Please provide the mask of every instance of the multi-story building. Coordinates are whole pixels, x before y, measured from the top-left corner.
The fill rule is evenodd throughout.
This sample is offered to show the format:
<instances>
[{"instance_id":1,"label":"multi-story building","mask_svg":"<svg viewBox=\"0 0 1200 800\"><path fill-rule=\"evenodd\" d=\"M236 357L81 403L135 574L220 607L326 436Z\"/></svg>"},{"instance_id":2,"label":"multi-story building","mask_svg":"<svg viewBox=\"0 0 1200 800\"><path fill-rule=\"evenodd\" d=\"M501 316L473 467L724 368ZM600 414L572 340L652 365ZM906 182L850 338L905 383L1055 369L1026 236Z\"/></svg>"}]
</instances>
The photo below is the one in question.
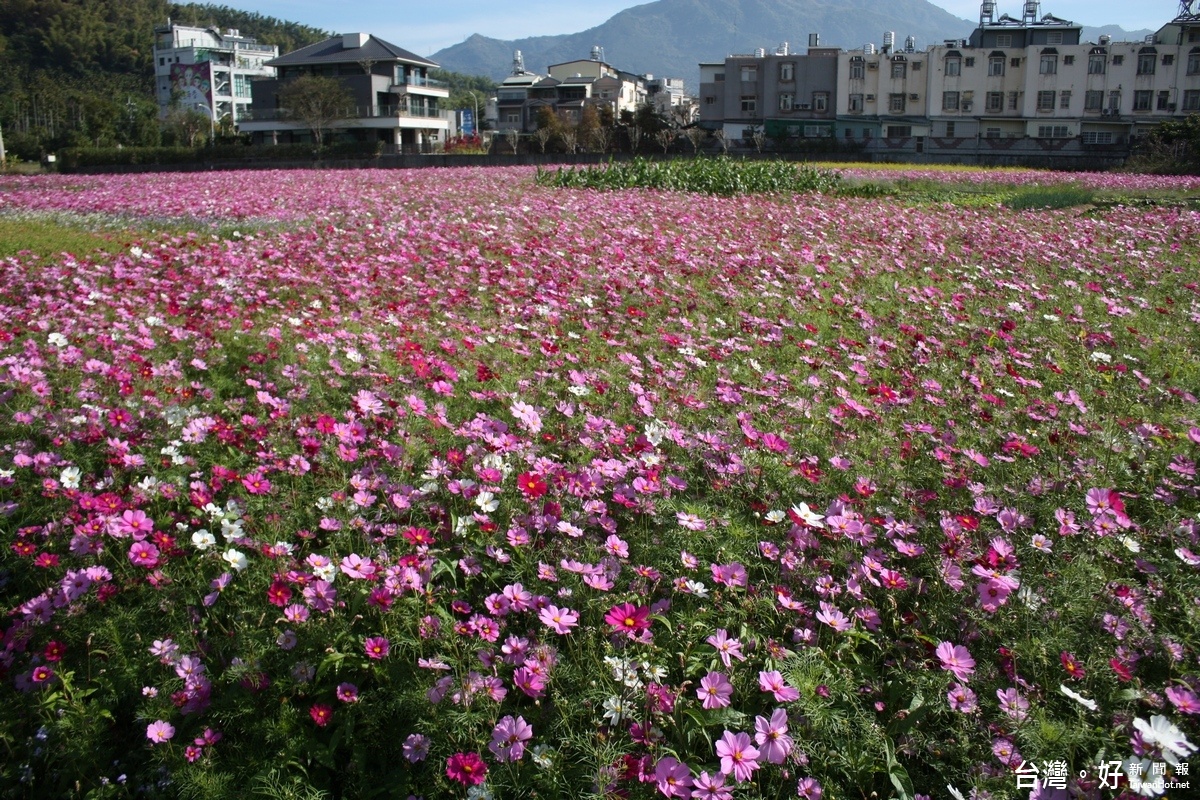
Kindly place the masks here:
<instances>
[{"instance_id":1,"label":"multi-story building","mask_svg":"<svg viewBox=\"0 0 1200 800\"><path fill-rule=\"evenodd\" d=\"M276 70L267 63L278 56L278 47L258 44L255 38L242 36L237 29L202 28L175 24L168 20L167 24L156 27L153 50L156 90L161 116L165 118L173 102L203 111L217 124L227 118L236 125L245 115L251 103L251 81L261 78L273 78Z\"/></svg>"},{"instance_id":2,"label":"multi-story building","mask_svg":"<svg viewBox=\"0 0 1200 800\"><path fill-rule=\"evenodd\" d=\"M927 75L930 71L929 52L917 51L915 40L908 36L903 48L896 50L894 32L886 32L880 49L869 44L858 50L837 53L837 125L843 139L867 141L878 138L890 140L927 136L929 131Z\"/></svg>"},{"instance_id":3,"label":"multi-story building","mask_svg":"<svg viewBox=\"0 0 1200 800\"><path fill-rule=\"evenodd\" d=\"M786 42L770 54L762 49L751 55L731 55L721 62L700 63L699 125L712 130L722 130L727 140L747 140L760 133L772 138L832 136L836 113L836 103L839 49L820 46L815 34L805 54L792 53Z\"/></svg>"},{"instance_id":4,"label":"multi-story building","mask_svg":"<svg viewBox=\"0 0 1200 800\"><path fill-rule=\"evenodd\" d=\"M785 49L701 64L701 121L707 128L723 128L728 138L743 139L761 126L771 135L773 126L802 124L805 135L812 135L820 106L833 110L837 138L873 152L964 160L1056 154L1077 157L1123 158L1132 142L1164 120L1200 112L1200 14L1192 11L1193 0L1181 0L1177 17L1141 42L1114 42L1104 35L1095 43L1082 41L1082 26L1051 14L1041 15L1038 0L1023 1L1021 18L997 14L996 0L982 0L979 24L968 39L948 40L919 52L911 36L897 49L894 34L885 32L882 45L847 51L812 46L804 59L787 54ZM834 101L825 106L817 99L832 80ZM826 57L837 65L831 75L819 62Z\"/></svg>"},{"instance_id":5,"label":"multi-story building","mask_svg":"<svg viewBox=\"0 0 1200 800\"><path fill-rule=\"evenodd\" d=\"M312 136L308 124L281 106L280 92L289 81L308 75L336 78L353 98L354 108L351 114L332 124L336 139L379 142L398 149L426 151L445 141L451 128L452 113L440 107L449 96L449 85L429 77L429 71L438 68L438 64L366 33L352 33L333 37L273 59L267 65L278 69L278 78L252 82L252 110L239 129L252 134L254 141L264 143L308 142Z\"/></svg>"}]
</instances>

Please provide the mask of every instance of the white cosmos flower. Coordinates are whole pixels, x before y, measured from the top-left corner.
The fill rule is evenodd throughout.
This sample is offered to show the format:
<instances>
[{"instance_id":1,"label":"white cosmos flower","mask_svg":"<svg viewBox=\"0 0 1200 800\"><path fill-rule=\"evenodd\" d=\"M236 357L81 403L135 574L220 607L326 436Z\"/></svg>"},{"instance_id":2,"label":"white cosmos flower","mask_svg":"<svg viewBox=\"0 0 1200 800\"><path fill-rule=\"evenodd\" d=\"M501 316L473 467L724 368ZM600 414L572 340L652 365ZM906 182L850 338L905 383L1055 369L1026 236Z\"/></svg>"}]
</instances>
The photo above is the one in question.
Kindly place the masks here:
<instances>
[{"instance_id":1,"label":"white cosmos flower","mask_svg":"<svg viewBox=\"0 0 1200 800\"><path fill-rule=\"evenodd\" d=\"M1099 708L1096 702L1081 695L1068 688L1065 684L1060 684L1060 690L1063 694L1079 703L1091 711L1095 711Z\"/></svg>"},{"instance_id":2,"label":"white cosmos flower","mask_svg":"<svg viewBox=\"0 0 1200 800\"><path fill-rule=\"evenodd\" d=\"M60 484L67 489L77 489L80 485L81 471L78 467L70 466L63 469L60 475Z\"/></svg>"},{"instance_id":3,"label":"white cosmos flower","mask_svg":"<svg viewBox=\"0 0 1200 800\"><path fill-rule=\"evenodd\" d=\"M822 521L825 516L815 513L805 502L801 502L798 506L793 506L792 511L808 524L817 527L823 527Z\"/></svg>"},{"instance_id":4,"label":"white cosmos flower","mask_svg":"<svg viewBox=\"0 0 1200 800\"><path fill-rule=\"evenodd\" d=\"M222 554L222 558L235 570L239 572L247 568L248 564L245 554L231 547Z\"/></svg>"},{"instance_id":5,"label":"white cosmos flower","mask_svg":"<svg viewBox=\"0 0 1200 800\"><path fill-rule=\"evenodd\" d=\"M217 541L215 536L208 531L203 529L193 533L191 538L194 546L199 550L204 551L209 549L216 545Z\"/></svg>"},{"instance_id":6,"label":"white cosmos flower","mask_svg":"<svg viewBox=\"0 0 1200 800\"><path fill-rule=\"evenodd\" d=\"M1141 734L1143 739L1148 745L1161 747L1164 759L1173 766L1178 766L1180 758L1186 757L1196 752L1197 748L1186 737L1169 719L1161 715L1154 715L1148 724L1144 719L1135 718L1134 726Z\"/></svg>"}]
</instances>

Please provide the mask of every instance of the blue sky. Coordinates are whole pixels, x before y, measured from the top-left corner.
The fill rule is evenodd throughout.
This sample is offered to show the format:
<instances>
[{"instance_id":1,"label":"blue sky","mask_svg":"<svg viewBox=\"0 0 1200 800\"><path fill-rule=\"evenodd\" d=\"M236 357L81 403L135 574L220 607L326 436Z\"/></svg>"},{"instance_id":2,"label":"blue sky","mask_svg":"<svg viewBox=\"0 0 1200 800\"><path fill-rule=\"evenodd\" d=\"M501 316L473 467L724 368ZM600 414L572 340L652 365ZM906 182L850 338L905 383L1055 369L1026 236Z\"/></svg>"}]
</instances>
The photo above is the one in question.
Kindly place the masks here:
<instances>
[{"instance_id":1,"label":"blue sky","mask_svg":"<svg viewBox=\"0 0 1200 800\"><path fill-rule=\"evenodd\" d=\"M327 0L220 0L224 5L338 32L368 31L418 54L427 55L463 40L474 33L501 39L514 39L528 36L573 33L598 25L620 10L642 4L636 0L521 0L507 3L494 0L451 0L447 2L403 3L396 0L353 0L344 3ZM1088 25L1117 24L1128 30L1144 28L1156 29L1173 17L1178 9L1178 0L1147 0L1143 2L1109 0L1042 0L1041 11ZM978 18L979 0L934 0L934 4L970 21ZM1021 15L1022 0L997 0L997 14Z\"/></svg>"}]
</instances>

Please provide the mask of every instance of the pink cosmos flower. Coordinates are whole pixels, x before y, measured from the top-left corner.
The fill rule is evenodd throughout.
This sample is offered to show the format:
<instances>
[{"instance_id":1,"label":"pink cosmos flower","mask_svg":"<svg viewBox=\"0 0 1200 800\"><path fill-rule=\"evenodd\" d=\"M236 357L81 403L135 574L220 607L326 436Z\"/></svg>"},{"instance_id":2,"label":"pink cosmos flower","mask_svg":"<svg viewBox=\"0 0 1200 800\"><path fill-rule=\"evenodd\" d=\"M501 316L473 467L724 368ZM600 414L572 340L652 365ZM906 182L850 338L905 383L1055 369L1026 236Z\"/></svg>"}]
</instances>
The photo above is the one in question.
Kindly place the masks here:
<instances>
[{"instance_id":1,"label":"pink cosmos flower","mask_svg":"<svg viewBox=\"0 0 1200 800\"><path fill-rule=\"evenodd\" d=\"M1167 697L1180 712L1191 715L1200 714L1200 700L1195 692L1185 687L1175 686L1166 687L1165 693Z\"/></svg>"},{"instance_id":2,"label":"pink cosmos flower","mask_svg":"<svg viewBox=\"0 0 1200 800\"><path fill-rule=\"evenodd\" d=\"M769 719L761 716L755 716L755 741L760 747L760 753L767 762L773 764L783 764L793 747L793 741L788 735L788 721L786 712L782 709L776 708Z\"/></svg>"},{"instance_id":3,"label":"pink cosmos flower","mask_svg":"<svg viewBox=\"0 0 1200 800\"><path fill-rule=\"evenodd\" d=\"M654 776L657 790L666 797L677 797L684 798L689 797L692 780L688 766L671 756L667 756L660 759L655 766Z\"/></svg>"},{"instance_id":4,"label":"pink cosmos flower","mask_svg":"<svg viewBox=\"0 0 1200 800\"><path fill-rule=\"evenodd\" d=\"M730 701L733 691L733 687L726 676L721 673L711 672L701 679L697 693L704 709L724 708L730 705Z\"/></svg>"},{"instance_id":5,"label":"pink cosmos flower","mask_svg":"<svg viewBox=\"0 0 1200 800\"><path fill-rule=\"evenodd\" d=\"M481 783L486 779L487 767L478 753L470 752L460 752L451 756L447 761L446 774L451 779L467 786L473 786Z\"/></svg>"},{"instance_id":6,"label":"pink cosmos flower","mask_svg":"<svg viewBox=\"0 0 1200 800\"><path fill-rule=\"evenodd\" d=\"M732 792L725 784L725 775L720 772L711 775L706 771L701 773L693 780L693 788L691 796L694 800L731 800Z\"/></svg>"},{"instance_id":7,"label":"pink cosmos flower","mask_svg":"<svg viewBox=\"0 0 1200 800\"><path fill-rule=\"evenodd\" d=\"M943 640L937 647L936 654L940 660L942 669L951 672L961 681L968 681L974 672L975 662L966 647Z\"/></svg>"},{"instance_id":8,"label":"pink cosmos flower","mask_svg":"<svg viewBox=\"0 0 1200 800\"><path fill-rule=\"evenodd\" d=\"M716 633L705 640L716 649L721 660L726 667L731 667L731 658L735 658L740 661L746 661L746 656L741 653L742 643L737 639L729 638L726 629L718 629Z\"/></svg>"},{"instance_id":9,"label":"pink cosmos flower","mask_svg":"<svg viewBox=\"0 0 1200 800\"><path fill-rule=\"evenodd\" d=\"M153 744L163 743L168 741L173 738L175 731L174 727L166 721L160 720L148 724L146 736Z\"/></svg>"},{"instance_id":10,"label":"pink cosmos flower","mask_svg":"<svg viewBox=\"0 0 1200 800\"><path fill-rule=\"evenodd\" d=\"M568 635L572 629L578 625L579 617L578 613L568 608L561 608L551 604L539 611L538 617L541 622L559 635Z\"/></svg>"},{"instance_id":11,"label":"pink cosmos flower","mask_svg":"<svg viewBox=\"0 0 1200 800\"><path fill-rule=\"evenodd\" d=\"M779 671L759 671L759 683L761 691L772 693L774 698L777 702L789 702L799 699L800 695L799 691L787 684Z\"/></svg>"},{"instance_id":12,"label":"pink cosmos flower","mask_svg":"<svg viewBox=\"0 0 1200 800\"><path fill-rule=\"evenodd\" d=\"M410 734L405 740L402 746L402 749L405 759L412 763L416 763L424 760L428 755L431 742L429 738L420 734Z\"/></svg>"},{"instance_id":13,"label":"pink cosmos flower","mask_svg":"<svg viewBox=\"0 0 1200 800\"><path fill-rule=\"evenodd\" d=\"M515 717L508 715L499 720L494 728L488 748L500 762L512 762L519 761L523 755L528 741L532 738L533 729L521 716Z\"/></svg>"},{"instance_id":14,"label":"pink cosmos flower","mask_svg":"<svg viewBox=\"0 0 1200 800\"><path fill-rule=\"evenodd\" d=\"M753 746L749 736L743 732L733 733L726 730L715 746L716 754L720 760L722 773L733 776L735 782L739 783L750 780L752 775L759 767L757 760L759 756L759 750Z\"/></svg>"},{"instance_id":15,"label":"pink cosmos flower","mask_svg":"<svg viewBox=\"0 0 1200 800\"><path fill-rule=\"evenodd\" d=\"M336 687L335 694L339 701L347 703L353 703L358 702L359 698L357 687L353 683L343 682Z\"/></svg>"},{"instance_id":16,"label":"pink cosmos flower","mask_svg":"<svg viewBox=\"0 0 1200 800\"><path fill-rule=\"evenodd\" d=\"M650 609L646 606L637 606L627 603L612 607L604 618L607 623L616 630L623 631L632 636L650 627Z\"/></svg>"},{"instance_id":17,"label":"pink cosmos flower","mask_svg":"<svg viewBox=\"0 0 1200 800\"><path fill-rule=\"evenodd\" d=\"M144 541L137 541L131 547L128 556L130 561L136 565L149 569L153 569L160 565L160 551L154 544Z\"/></svg>"},{"instance_id":18,"label":"pink cosmos flower","mask_svg":"<svg viewBox=\"0 0 1200 800\"><path fill-rule=\"evenodd\" d=\"M842 632L853 628L853 622L848 618L835 606L828 602L820 601L820 610L816 615L817 620L828 625L837 631Z\"/></svg>"},{"instance_id":19,"label":"pink cosmos flower","mask_svg":"<svg viewBox=\"0 0 1200 800\"><path fill-rule=\"evenodd\" d=\"M972 713L977 709L976 696L974 692L969 688L955 682L947 693L947 699L951 709L958 712L967 714Z\"/></svg>"}]
</instances>

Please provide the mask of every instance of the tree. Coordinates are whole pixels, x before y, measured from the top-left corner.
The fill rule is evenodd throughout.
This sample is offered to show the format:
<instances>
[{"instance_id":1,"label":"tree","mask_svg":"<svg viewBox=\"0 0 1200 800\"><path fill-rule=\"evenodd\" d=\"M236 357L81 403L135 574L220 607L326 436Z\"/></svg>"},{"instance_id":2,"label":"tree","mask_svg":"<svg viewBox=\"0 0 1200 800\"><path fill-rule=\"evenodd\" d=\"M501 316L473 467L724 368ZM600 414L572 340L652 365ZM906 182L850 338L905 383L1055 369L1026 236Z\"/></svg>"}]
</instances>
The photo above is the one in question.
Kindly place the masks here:
<instances>
[{"instance_id":1,"label":"tree","mask_svg":"<svg viewBox=\"0 0 1200 800\"><path fill-rule=\"evenodd\" d=\"M694 127L688 129L684 132L685 136L693 148L694 154L698 154L700 146L703 141L706 137L707 133L704 129Z\"/></svg>"},{"instance_id":2,"label":"tree","mask_svg":"<svg viewBox=\"0 0 1200 800\"><path fill-rule=\"evenodd\" d=\"M548 144L556 135L554 130L549 127L537 128L533 135L533 139L537 144L542 154L545 154Z\"/></svg>"},{"instance_id":3,"label":"tree","mask_svg":"<svg viewBox=\"0 0 1200 800\"><path fill-rule=\"evenodd\" d=\"M326 133L339 121L351 115L354 104L353 97L343 84L334 78L321 76L302 76L285 84L279 92L279 101L288 118L304 123L311 132L317 149L322 146Z\"/></svg>"},{"instance_id":4,"label":"tree","mask_svg":"<svg viewBox=\"0 0 1200 800\"><path fill-rule=\"evenodd\" d=\"M167 138L177 144L191 148L196 146L198 140L208 139L206 135L211 129L212 124L207 114L195 108L185 108L177 105L169 111L164 123L164 127Z\"/></svg>"},{"instance_id":5,"label":"tree","mask_svg":"<svg viewBox=\"0 0 1200 800\"><path fill-rule=\"evenodd\" d=\"M664 155L668 153L671 146L674 142L676 137L676 132L670 129L664 128L656 133L654 137L658 144L662 147Z\"/></svg>"},{"instance_id":6,"label":"tree","mask_svg":"<svg viewBox=\"0 0 1200 800\"><path fill-rule=\"evenodd\" d=\"M581 146L586 147L594 142L597 131L601 129L600 117L595 106L589 104L583 106L575 131L576 135L575 141ZM569 151L574 152L573 146Z\"/></svg>"},{"instance_id":7,"label":"tree","mask_svg":"<svg viewBox=\"0 0 1200 800\"><path fill-rule=\"evenodd\" d=\"M520 143L520 132L514 128L506 132L505 137L508 144L511 148L514 155L517 155Z\"/></svg>"},{"instance_id":8,"label":"tree","mask_svg":"<svg viewBox=\"0 0 1200 800\"><path fill-rule=\"evenodd\" d=\"M723 153L727 155L731 144L728 136L723 129L718 129L713 131L712 136L718 143Z\"/></svg>"}]
</instances>

